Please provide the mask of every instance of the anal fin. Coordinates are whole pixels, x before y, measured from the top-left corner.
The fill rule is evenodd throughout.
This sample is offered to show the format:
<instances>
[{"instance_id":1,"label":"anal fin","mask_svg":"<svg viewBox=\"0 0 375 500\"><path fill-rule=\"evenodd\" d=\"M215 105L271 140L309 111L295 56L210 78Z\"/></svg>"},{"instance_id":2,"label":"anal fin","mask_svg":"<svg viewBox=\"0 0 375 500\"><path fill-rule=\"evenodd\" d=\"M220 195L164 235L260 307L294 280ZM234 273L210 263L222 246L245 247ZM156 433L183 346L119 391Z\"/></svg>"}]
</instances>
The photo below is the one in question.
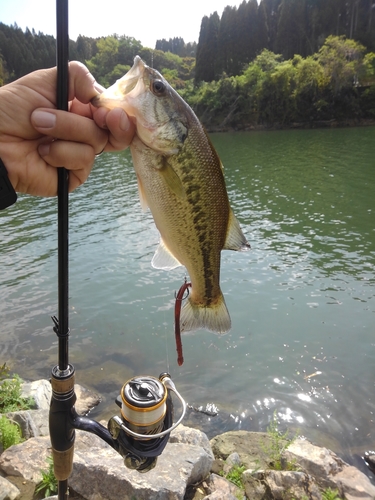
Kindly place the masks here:
<instances>
[{"instance_id":1,"label":"anal fin","mask_svg":"<svg viewBox=\"0 0 375 500\"><path fill-rule=\"evenodd\" d=\"M151 263L154 268L158 269L171 270L177 267L182 265L173 255L168 249L165 245L162 239L161 239L158 247L154 255Z\"/></svg>"}]
</instances>

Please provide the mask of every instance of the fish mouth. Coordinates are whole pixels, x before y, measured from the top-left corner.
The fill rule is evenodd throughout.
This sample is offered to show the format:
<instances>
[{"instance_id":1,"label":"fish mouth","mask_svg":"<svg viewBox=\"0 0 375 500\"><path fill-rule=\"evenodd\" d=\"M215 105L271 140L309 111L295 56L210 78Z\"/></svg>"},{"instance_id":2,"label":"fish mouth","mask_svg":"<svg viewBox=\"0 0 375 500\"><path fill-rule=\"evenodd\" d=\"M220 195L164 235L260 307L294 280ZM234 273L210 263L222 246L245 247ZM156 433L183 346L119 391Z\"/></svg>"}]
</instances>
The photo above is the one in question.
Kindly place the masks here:
<instances>
[{"instance_id":1,"label":"fish mouth","mask_svg":"<svg viewBox=\"0 0 375 500\"><path fill-rule=\"evenodd\" d=\"M94 97L91 102L95 107L99 107L103 106L111 108L118 106L120 101L135 88L139 80L141 80L147 67L139 55L135 56L133 66L122 78L118 80L110 87L100 94Z\"/></svg>"}]
</instances>

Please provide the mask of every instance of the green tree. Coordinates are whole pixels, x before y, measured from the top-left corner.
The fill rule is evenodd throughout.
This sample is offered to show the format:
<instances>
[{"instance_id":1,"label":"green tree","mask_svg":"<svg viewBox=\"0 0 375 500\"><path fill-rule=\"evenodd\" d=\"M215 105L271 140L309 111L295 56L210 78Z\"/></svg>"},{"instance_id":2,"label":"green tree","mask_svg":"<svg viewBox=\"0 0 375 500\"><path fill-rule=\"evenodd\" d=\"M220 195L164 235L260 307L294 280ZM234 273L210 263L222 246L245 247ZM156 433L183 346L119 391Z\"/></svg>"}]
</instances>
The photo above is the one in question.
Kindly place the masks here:
<instances>
[{"instance_id":1,"label":"green tree","mask_svg":"<svg viewBox=\"0 0 375 500\"><path fill-rule=\"evenodd\" d=\"M95 74L96 79L104 86L108 87L111 83L106 76L107 74L111 72L116 65L118 58L117 58L119 47L119 41L116 37L112 36L111 37L101 38L96 43L98 52L92 59L86 62L88 67L93 74Z\"/></svg>"},{"instance_id":2,"label":"green tree","mask_svg":"<svg viewBox=\"0 0 375 500\"><path fill-rule=\"evenodd\" d=\"M197 83L201 81L213 81L217 75L217 60L218 38L220 19L216 11L208 18L206 15L202 20L197 50L196 63L196 72L195 79Z\"/></svg>"},{"instance_id":3,"label":"green tree","mask_svg":"<svg viewBox=\"0 0 375 500\"><path fill-rule=\"evenodd\" d=\"M224 73L232 75L237 73L238 69L236 49L237 11L237 7L226 6L223 12L220 22L218 37L217 53L218 53L216 62L217 72L219 75ZM198 61L198 50L197 52L197 63Z\"/></svg>"},{"instance_id":4,"label":"green tree","mask_svg":"<svg viewBox=\"0 0 375 500\"><path fill-rule=\"evenodd\" d=\"M358 42L346 39L344 35L338 37L331 35L326 40L324 44L318 52L317 59L323 68L325 76L330 79L331 86L334 94L337 95L344 89L352 89L354 85L358 83L360 75L362 75L365 69L364 59L365 47Z\"/></svg>"}]
</instances>

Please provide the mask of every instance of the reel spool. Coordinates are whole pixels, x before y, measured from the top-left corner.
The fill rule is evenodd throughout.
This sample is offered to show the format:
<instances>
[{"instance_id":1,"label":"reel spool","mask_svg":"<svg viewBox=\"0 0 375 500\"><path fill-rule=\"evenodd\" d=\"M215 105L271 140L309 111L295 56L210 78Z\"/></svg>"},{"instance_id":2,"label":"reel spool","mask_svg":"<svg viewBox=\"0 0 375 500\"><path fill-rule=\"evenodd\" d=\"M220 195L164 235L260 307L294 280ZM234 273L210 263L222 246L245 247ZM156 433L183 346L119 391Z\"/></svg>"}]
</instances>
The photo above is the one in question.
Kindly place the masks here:
<instances>
[{"instance_id":1,"label":"reel spool","mask_svg":"<svg viewBox=\"0 0 375 500\"><path fill-rule=\"evenodd\" d=\"M157 378L149 376L144 376L140 377L136 377L128 381L123 387L120 394L122 402L121 411L122 419L126 427L136 433L143 435L152 435L160 433L163 429L166 410L167 389Z\"/></svg>"},{"instance_id":2,"label":"reel spool","mask_svg":"<svg viewBox=\"0 0 375 500\"><path fill-rule=\"evenodd\" d=\"M162 373L158 379L151 376L134 377L124 384L115 402L121 409L121 417L117 416L112 417L108 423L108 429L112 437L120 443L120 452L124 458L125 465L129 468L138 470L140 472L146 472L156 466L157 456L161 454L167 443L171 431L180 424L186 413L186 403L178 392L168 373ZM175 393L182 406L182 412L178 421L173 424L173 405L171 392Z\"/></svg>"}]
</instances>

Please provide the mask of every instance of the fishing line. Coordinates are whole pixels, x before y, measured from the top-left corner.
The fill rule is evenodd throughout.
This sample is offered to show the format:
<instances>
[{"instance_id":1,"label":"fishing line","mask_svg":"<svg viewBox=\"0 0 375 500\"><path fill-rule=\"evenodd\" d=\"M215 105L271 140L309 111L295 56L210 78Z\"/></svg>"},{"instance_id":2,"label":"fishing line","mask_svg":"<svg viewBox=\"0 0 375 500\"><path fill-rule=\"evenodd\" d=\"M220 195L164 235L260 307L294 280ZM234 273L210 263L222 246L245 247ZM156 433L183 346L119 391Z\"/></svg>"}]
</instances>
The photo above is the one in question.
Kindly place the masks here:
<instances>
[{"instance_id":1,"label":"fishing line","mask_svg":"<svg viewBox=\"0 0 375 500\"><path fill-rule=\"evenodd\" d=\"M169 337L167 329L168 331L168 326L166 326L164 327L165 335L165 342L166 356L167 368L168 374L170 371L170 367L169 356L168 347ZM165 310L164 312L164 316L165 320L167 320ZM166 321L164 321L164 325L168 325L168 322Z\"/></svg>"}]
</instances>

